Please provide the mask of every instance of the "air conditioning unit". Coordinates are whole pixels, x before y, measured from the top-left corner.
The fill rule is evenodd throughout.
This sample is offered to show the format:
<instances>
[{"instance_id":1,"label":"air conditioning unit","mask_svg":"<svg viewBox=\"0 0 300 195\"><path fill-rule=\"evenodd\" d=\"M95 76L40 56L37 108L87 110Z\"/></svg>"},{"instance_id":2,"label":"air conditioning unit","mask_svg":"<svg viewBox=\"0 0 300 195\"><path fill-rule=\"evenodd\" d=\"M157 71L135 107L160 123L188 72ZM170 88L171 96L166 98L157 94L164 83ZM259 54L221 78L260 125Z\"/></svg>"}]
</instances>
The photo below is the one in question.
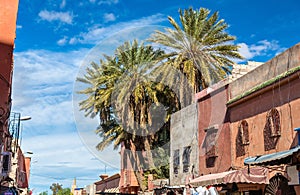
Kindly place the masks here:
<instances>
[{"instance_id":1,"label":"air conditioning unit","mask_svg":"<svg viewBox=\"0 0 300 195\"><path fill-rule=\"evenodd\" d=\"M295 166L288 166L287 168L287 172L289 181L288 184L291 185L299 185L300 181L300 176L299 171L297 167L297 165L293 165Z\"/></svg>"},{"instance_id":2,"label":"air conditioning unit","mask_svg":"<svg viewBox=\"0 0 300 195\"><path fill-rule=\"evenodd\" d=\"M10 171L11 171L11 161L12 153L10 152L2 152L2 168L1 175L5 177L6 176L8 176Z\"/></svg>"}]
</instances>

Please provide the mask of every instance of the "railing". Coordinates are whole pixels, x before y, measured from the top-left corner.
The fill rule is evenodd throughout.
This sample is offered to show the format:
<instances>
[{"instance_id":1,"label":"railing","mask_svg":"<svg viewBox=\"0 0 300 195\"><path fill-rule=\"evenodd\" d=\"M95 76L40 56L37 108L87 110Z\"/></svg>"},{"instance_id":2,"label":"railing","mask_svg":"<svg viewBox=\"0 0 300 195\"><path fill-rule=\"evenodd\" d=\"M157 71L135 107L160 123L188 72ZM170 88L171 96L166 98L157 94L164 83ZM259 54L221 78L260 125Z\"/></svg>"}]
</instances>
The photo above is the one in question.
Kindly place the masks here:
<instances>
[{"instance_id":1,"label":"railing","mask_svg":"<svg viewBox=\"0 0 300 195\"><path fill-rule=\"evenodd\" d=\"M13 141L13 146L10 142L11 147L12 147L11 149L14 155L17 151L18 146L19 142L20 126L20 119L21 115L22 114L18 113L11 112L9 119L9 132L12 139L11 140L12 143Z\"/></svg>"}]
</instances>

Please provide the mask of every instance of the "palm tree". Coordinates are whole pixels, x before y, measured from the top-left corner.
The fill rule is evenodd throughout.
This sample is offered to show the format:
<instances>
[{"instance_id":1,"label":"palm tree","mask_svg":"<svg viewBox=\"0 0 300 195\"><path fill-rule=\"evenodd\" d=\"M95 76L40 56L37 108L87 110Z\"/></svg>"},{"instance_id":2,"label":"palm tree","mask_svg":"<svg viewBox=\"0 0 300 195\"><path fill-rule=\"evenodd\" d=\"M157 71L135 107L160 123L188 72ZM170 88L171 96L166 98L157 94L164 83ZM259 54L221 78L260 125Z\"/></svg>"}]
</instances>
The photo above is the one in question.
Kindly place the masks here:
<instances>
[{"instance_id":1,"label":"palm tree","mask_svg":"<svg viewBox=\"0 0 300 195\"><path fill-rule=\"evenodd\" d=\"M163 121L160 121L163 126L169 115L176 105L176 99L160 98L166 95L166 87L150 79L149 76L151 69L155 69L160 61L164 58L164 52L161 50L154 50L152 46L145 46L143 43L139 45L137 41L133 41L133 43L126 42L115 50L115 56L108 56L104 55L104 59L100 61L100 66L93 62L90 68L87 68L86 74L81 78L77 78L78 81L88 84L90 86L78 93L89 95L86 99L80 102L80 108L85 111L86 115L93 117L99 114L100 118L100 124L96 132L102 139L96 147L101 151L112 143L116 150L122 142L130 152L130 157L135 165L132 167L155 169L155 165L153 160L151 151L153 142L156 138L159 131L160 126L156 127L155 110L159 110L161 106L159 99L162 99L162 104L170 104L167 108L167 114L162 116ZM138 170L134 170L141 188L143 190L145 189L142 183ZM141 153L146 152L146 159Z\"/></svg>"},{"instance_id":2,"label":"palm tree","mask_svg":"<svg viewBox=\"0 0 300 195\"><path fill-rule=\"evenodd\" d=\"M165 32L157 31L150 37L149 41L160 44L169 52L168 63L179 70L186 76L195 93L226 77L229 72L230 74L230 68L234 63L231 59L242 59L242 56L238 52L238 46L232 44L232 41L236 39L235 37L230 35L225 31L228 27L228 26L223 19L219 20L218 11L209 16L210 10L203 8L196 10L190 8L183 11L179 9L180 19L180 26L172 17L168 17L169 21L173 28L166 28ZM164 71L165 67L161 66L159 71L165 73L165 76L168 76L168 71ZM184 89L184 86L179 88Z\"/></svg>"}]
</instances>

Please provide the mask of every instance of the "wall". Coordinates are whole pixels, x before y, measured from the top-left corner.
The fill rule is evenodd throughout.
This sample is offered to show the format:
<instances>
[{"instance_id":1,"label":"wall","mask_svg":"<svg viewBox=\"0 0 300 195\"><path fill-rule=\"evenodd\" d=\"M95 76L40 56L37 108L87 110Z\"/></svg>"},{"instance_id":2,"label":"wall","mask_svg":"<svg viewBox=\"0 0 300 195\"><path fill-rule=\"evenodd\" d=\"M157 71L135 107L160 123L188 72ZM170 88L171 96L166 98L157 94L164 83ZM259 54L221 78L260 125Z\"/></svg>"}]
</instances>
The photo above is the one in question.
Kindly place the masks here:
<instances>
[{"instance_id":1,"label":"wall","mask_svg":"<svg viewBox=\"0 0 300 195\"><path fill-rule=\"evenodd\" d=\"M171 142L170 147L170 185L182 185L186 184L186 178L193 174L198 175L198 153L197 142L198 144L197 137L197 120L198 116L197 111L197 104L195 103L190 105L175 113L171 116L170 139ZM188 147L186 146L191 146L190 159L190 165L187 172L183 172L183 153L184 147ZM178 169L178 174L174 174L173 158L174 160L174 151L178 149L179 151L179 161L180 163ZM192 174L192 166L194 169Z\"/></svg>"},{"instance_id":2,"label":"wall","mask_svg":"<svg viewBox=\"0 0 300 195\"><path fill-rule=\"evenodd\" d=\"M95 183L96 187L96 192L100 192L111 189L116 188L120 187L119 186L120 180L120 174L116 174L112 176L100 181Z\"/></svg>"},{"instance_id":3,"label":"wall","mask_svg":"<svg viewBox=\"0 0 300 195\"><path fill-rule=\"evenodd\" d=\"M300 105L300 79L297 78L285 84L281 84L280 87L272 88L272 90L259 94L254 94L252 98L245 101L230 108L230 116L232 136L232 146L234 158L232 163L236 166L243 166L243 161L245 157L261 155L267 153L272 153L289 149L297 144L295 128L300 126ZM267 114L272 108L276 108L280 114L281 134L275 150L265 151L264 148L264 136L263 132L266 122L266 118ZM249 127L249 145L245 147L246 153L244 156L236 157L235 153L236 149L236 139L238 131L238 125L241 120L247 120ZM296 73L300 75L300 72Z\"/></svg>"},{"instance_id":4,"label":"wall","mask_svg":"<svg viewBox=\"0 0 300 195\"><path fill-rule=\"evenodd\" d=\"M280 74L294 67L295 67L299 66L300 60L300 43L298 43L298 44L290 48L284 52L278 55L269 61L253 70L247 74L234 81L230 84L230 99L234 98L235 97L257 85L267 80L271 79Z\"/></svg>"},{"instance_id":5,"label":"wall","mask_svg":"<svg viewBox=\"0 0 300 195\"><path fill-rule=\"evenodd\" d=\"M87 195L95 195L96 193L96 185L95 184L91 184L89 186L88 184L85 188L86 192Z\"/></svg>"},{"instance_id":6,"label":"wall","mask_svg":"<svg viewBox=\"0 0 300 195\"><path fill-rule=\"evenodd\" d=\"M231 128L232 135L231 139L232 147L232 156L233 166L241 167L245 158L249 156L254 156L286 150L298 144L294 128L300 127L300 71L298 70L285 77L280 77L276 82L272 82L259 90L255 90L251 93L229 104ZM267 81L290 69L300 66L300 44L298 44L252 71L246 75L229 84L230 93L232 98L236 97L244 93L248 89L255 88L255 85L259 85L263 82ZM267 114L272 108L276 108L279 112L280 116L280 122L281 134L276 145L276 148L265 152L264 145L264 136L263 132L265 127ZM248 121L249 139L249 145L244 146L245 154L237 158L236 151L236 147L240 147L236 143L239 123L243 120Z\"/></svg>"},{"instance_id":7,"label":"wall","mask_svg":"<svg viewBox=\"0 0 300 195\"><path fill-rule=\"evenodd\" d=\"M8 122L10 113L11 105L12 74L13 68L13 54L16 25L18 5L18 0L0 0L0 61L0 133L0 144L1 152L7 151L8 145L9 130L8 129ZM8 184L4 182L1 182L0 189L1 194L5 188L1 187ZM1 161L0 167L1 171L3 166ZM0 180L4 179L2 175Z\"/></svg>"},{"instance_id":8,"label":"wall","mask_svg":"<svg viewBox=\"0 0 300 195\"><path fill-rule=\"evenodd\" d=\"M121 149L120 153L121 157L121 161L120 180L119 185L120 189L120 193L134 193L136 194L139 188L139 185L137 179L135 175L132 167L132 163L129 158L128 155L131 151L130 152L127 148L126 150L125 147L124 143L121 144Z\"/></svg>"},{"instance_id":9,"label":"wall","mask_svg":"<svg viewBox=\"0 0 300 195\"><path fill-rule=\"evenodd\" d=\"M0 19L1 17L0 26L0 84L0 130L8 133L8 118L10 113L11 101L11 85L12 81L13 59L13 54L15 34L18 5L18 0L0 0ZM3 137L0 137L2 145L3 141Z\"/></svg>"},{"instance_id":10,"label":"wall","mask_svg":"<svg viewBox=\"0 0 300 195\"><path fill-rule=\"evenodd\" d=\"M228 171L231 165L230 160L231 151L230 144L230 132L229 125L227 117L227 112L226 103L228 99L227 81L222 81L213 86L202 91L196 95L198 102L198 125L199 155L199 175L204 175L212 173L217 173L221 172ZM215 151L214 155L212 155L212 151Z\"/></svg>"}]
</instances>

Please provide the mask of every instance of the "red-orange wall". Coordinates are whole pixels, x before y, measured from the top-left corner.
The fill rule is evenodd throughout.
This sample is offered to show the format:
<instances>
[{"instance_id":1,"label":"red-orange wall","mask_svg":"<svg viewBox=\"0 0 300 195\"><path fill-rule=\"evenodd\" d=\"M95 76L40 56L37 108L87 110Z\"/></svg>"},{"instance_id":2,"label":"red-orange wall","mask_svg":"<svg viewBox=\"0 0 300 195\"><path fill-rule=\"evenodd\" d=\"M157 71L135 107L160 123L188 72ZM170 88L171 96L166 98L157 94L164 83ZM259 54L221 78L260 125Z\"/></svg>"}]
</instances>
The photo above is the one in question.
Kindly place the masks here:
<instances>
[{"instance_id":1,"label":"red-orange wall","mask_svg":"<svg viewBox=\"0 0 300 195\"><path fill-rule=\"evenodd\" d=\"M227 171L231 165L231 157L230 132L229 125L227 117L227 112L226 103L228 100L228 94L227 85L222 86L224 87L216 86L216 89L212 88L206 89L195 96L198 100L198 118L199 116L198 125L199 155L199 175L202 175ZM217 156L215 160L215 166L208 168L206 165L206 161L205 148L203 147L203 143L205 139L206 134L205 129L214 126L218 128L218 131L216 139L216 146Z\"/></svg>"},{"instance_id":2,"label":"red-orange wall","mask_svg":"<svg viewBox=\"0 0 300 195\"><path fill-rule=\"evenodd\" d=\"M25 157L25 167L27 178L28 186L30 182L30 175L31 161L31 157Z\"/></svg>"},{"instance_id":3,"label":"red-orange wall","mask_svg":"<svg viewBox=\"0 0 300 195\"><path fill-rule=\"evenodd\" d=\"M0 0L0 130L7 131L7 120L10 112L11 102L11 85L12 81L13 59L13 54L15 34L16 28L16 24L18 5L18 0Z\"/></svg>"},{"instance_id":4,"label":"red-orange wall","mask_svg":"<svg viewBox=\"0 0 300 195\"><path fill-rule=\"evenodd\" d=\"M254 94L252 98L248 98L247 101L234 103L233 105L230 105L230 116L232 137L231 137L233 161L233 166L243 166L244 159L249 156L254 156L286 150L298 144L296 134L294 128L300 127L300 76L299 78L300 72L298 71L287 78L280 80L280 85L278 82ZM263 132L266 122L266 118L267 114L272 108L276 108L280 112L281 134L275 150L264 151L264 137ZM246 153L244 156L236 157L236 138L238 131L238 125L241 120L246 120L248 123L250 144L246 148Z\"/></svg>"},{"instance_id":5,"label":"red-orange wall","mask_svg":"<svg viewBox=\"0 0 300 195\"><path fill-rule=\"evenodd\" d=\"M26 171L27 171L25 162L25 158L23 154L21 149L18 149L18 154L17 152L18 159L17 178L16 182L17 180L17 187L22 188L27 188L28 186L28 179L29 179Z\"/></svg>"}]
</instances>

